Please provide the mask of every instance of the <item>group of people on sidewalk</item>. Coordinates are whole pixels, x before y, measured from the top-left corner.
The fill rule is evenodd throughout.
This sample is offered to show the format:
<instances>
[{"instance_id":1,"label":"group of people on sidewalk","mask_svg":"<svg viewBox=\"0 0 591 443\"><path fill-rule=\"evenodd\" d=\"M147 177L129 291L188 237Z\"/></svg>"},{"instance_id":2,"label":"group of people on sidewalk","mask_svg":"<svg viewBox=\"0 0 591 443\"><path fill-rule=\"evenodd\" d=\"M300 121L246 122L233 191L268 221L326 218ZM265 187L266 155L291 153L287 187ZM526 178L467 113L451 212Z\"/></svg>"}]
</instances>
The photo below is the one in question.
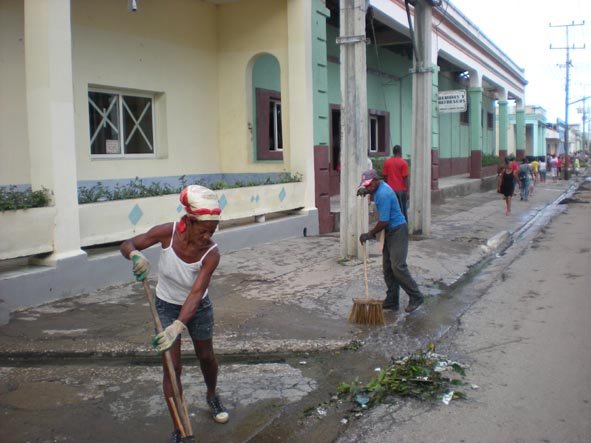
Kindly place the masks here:
<instances>
[{"instance_id":1,"label":"group of people on sidewalk","mask_svg":"<svg viewBox=\"0 0 591 443\"><path fill-rule=\"evenodd\" d=\"M522 158L519 164L513 155L504 158L503 163L497 170L497 192L503 195L505 206L505 214L510 216L511 212L512 197L516 195L518 188L521 201L528 201L530 196L534 194L536 184L546 182L548 172L554 183L556 183L560 174L560 159L553 155L548 157L544 156L530 158L526 157Z\"/></svg>"},{"instance_id":2,"label":"group of people on sidewalk","mask_svg":"<svg viewBox=\"0 0 591 443\"><path fill-rule=\"evenodd\" d=\"M497 192L503 195L505 206L505 215L511 215L511 209L512 197L516 195L518 188L521 201L528 201L529 197L534 194L536 184L541 183L546 183L548 174L553 183L557 183L561 176L563 168L567 168L563 158L554 154L553 155L534 157L524 157L519 164L513 155L506 157L497 170ZM580 166L580 160L578 155L573 155L573 169L576 176L579 176Z\"/></svg>"}]
</instances>

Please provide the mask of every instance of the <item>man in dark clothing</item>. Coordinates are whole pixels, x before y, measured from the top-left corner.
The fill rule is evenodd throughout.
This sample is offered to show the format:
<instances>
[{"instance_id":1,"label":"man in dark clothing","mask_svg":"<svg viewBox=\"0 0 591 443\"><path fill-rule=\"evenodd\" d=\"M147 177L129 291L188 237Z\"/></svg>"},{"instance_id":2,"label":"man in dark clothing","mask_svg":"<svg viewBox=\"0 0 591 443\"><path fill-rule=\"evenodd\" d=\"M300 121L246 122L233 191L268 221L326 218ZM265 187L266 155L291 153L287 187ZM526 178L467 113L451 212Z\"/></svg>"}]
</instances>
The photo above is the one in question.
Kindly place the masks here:
<instances>
[{"instance_id":1,"label":"man in dark clothing","mask_svg":"<svg viewBox=\"0 0 591 443\"><path fill-rule=\"evenodd\" d=\"M370 239L375 239L378 233L385 229L385 240L383 250L383 269L384 279L387 286L387 294L383 304L384 309L390 309L395 311L399 310L399 293L401 285L409 297L409 303L406 309L408 313L415 311L423 302L423 296L409 271L406 261L408 250L408 228L404 217L401 212L398 200L395 193L388 184L378 179L376 171L372 169L363 172L361 185L357 192L358 196L372 195L378 214L378 222L369 232L361 234L359 240L363 244Z\"/></svg>"}]
</instances>

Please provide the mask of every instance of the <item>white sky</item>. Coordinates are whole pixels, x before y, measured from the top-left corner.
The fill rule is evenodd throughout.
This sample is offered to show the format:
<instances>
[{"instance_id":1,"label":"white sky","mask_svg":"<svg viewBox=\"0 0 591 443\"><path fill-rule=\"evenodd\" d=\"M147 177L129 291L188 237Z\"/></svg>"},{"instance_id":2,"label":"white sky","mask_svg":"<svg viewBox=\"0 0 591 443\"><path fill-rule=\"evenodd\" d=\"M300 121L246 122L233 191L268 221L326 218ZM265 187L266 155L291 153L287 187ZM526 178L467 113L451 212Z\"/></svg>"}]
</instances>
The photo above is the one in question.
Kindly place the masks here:
<instances>
[{"instance_id":1,"label":"white sky","mask_svg":"<svg viewBox=\"0 0 591 443\"><path fill-rule=\"evenodd\" d=\"M591 0L450 0L454 5L509 57L519 66L525 69L524 75L528 82L525 92L525 105L540 105L546 110L547 122L555 122L557 118L565 120L565 94L566 68L557 66L565 64L567 50L563 49L550 49L550 43L553 47L562 48L567 46L566 28L548 26L585 22L584 26L575 26L568 28L569 47L581 47L585 44L585 49L570 50L571 61L569 103L591 95ZM582 123L582 114L576 111L584 105L582 101L569 106L569 124ZM586 102L588 126L591 119L591 98ZM443 0L442 9L448 0Z\"/></svg>"}]
</instances>

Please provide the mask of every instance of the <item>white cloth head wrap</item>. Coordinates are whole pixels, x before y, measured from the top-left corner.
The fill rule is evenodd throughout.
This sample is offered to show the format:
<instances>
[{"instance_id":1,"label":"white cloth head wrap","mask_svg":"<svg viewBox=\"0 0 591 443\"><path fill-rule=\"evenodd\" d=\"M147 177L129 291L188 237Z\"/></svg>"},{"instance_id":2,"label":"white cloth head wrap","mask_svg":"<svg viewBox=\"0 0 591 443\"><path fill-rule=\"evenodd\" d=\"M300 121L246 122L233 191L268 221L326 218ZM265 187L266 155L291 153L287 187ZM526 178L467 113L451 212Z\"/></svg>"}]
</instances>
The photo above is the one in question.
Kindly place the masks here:
<instances>
[{"instance_id":1,"label":"white cloth head wrap","mask_svg":"<svg viewBox=\"0 0 591 443\"><path fill-rule=\"evenodd\" d=\"M185 209L187 217L202 221L206 221L210 220L219 221L221 212L219 205L217 196L215 192L205 187L198 185L191 185L182 190L179 197L181 203Z\"/></svg>"}]
</instances>

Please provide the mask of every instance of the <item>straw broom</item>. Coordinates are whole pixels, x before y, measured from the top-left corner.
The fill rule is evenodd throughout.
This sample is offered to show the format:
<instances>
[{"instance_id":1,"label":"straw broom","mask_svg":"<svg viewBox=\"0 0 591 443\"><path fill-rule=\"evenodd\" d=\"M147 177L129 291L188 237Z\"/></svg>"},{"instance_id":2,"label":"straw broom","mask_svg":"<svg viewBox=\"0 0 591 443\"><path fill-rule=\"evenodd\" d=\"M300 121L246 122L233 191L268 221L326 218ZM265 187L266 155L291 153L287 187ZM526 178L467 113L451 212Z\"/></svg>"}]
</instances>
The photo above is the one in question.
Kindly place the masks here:
<instances>
[{"instance_id":1,"label":"straw broom","mask_svg":"<svg viewBox=\"0 0 591 443\"><path fill-rule=\"evenodd\" d=\"M364 256L364 268L365 290L365 298L353 298L353 305L349 317L349 321L359 324L378 325L384 325L385 323L383 312L383 300L369 299L368 282L367 257L367 247L365 242L363 246Z\"/></svg>"}]
</instances>

